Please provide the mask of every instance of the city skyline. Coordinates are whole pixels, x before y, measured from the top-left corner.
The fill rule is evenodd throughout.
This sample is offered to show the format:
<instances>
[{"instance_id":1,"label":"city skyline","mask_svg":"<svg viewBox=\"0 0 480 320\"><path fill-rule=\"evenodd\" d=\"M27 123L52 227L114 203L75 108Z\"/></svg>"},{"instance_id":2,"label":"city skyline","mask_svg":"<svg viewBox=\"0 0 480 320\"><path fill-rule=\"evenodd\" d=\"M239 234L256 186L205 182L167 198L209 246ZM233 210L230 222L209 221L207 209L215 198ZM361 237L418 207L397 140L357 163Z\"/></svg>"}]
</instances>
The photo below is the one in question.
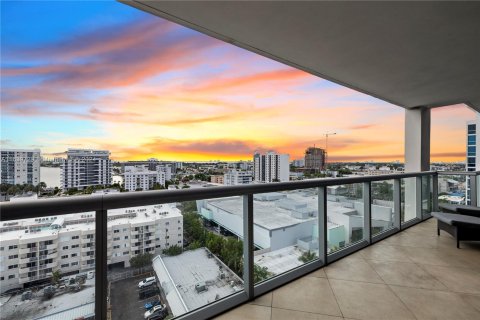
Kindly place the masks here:
<instances>
[{"instance_id":1,"label":"city skyline","mask_svg":"<svg viewBox=\"0 0 480 320\"><path fill-rule=\"evenodd\" d=\"M404 109L230 45L116 2L66 2L38 3L2 2L2 89L1 145L7 148L40 148L46 156L62 153L69 148L104 149L112 151L112 160L139 160L153 157L165 160L192 161L217 160L251 160L255 150L271 150L290 154L291 159L301 158L306 147L314 146L325 147L324 133L333 131L339 133L328 141L329 161L403 161ZM466 107L454 106L432 110L432 161L465 161L465 122L474 118L474 112Z\"/></svg>"}]
</instances>

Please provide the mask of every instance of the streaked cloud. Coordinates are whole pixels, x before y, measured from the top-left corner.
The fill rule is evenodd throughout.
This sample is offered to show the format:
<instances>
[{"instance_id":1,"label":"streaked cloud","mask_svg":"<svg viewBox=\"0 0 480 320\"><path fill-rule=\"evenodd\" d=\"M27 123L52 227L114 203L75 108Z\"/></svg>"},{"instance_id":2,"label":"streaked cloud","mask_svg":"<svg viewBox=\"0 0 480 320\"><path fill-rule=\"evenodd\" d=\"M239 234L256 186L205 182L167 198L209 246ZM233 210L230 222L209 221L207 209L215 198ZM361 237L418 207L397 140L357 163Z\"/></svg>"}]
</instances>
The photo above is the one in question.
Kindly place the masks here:
<instances>
[{"instance_id":1,"label":"streaked cloud","mask_svg":"<svg viewBox=\"0 0 480 320\"><path fill-rule=\"evenodd\" d=\"M102 148L111 150L113 158L121 160L155 157L169 160L250 159L254 149L271 149L291 154L291 159L301 158L306 147L314 145L325 146L325 132L338 132L328 142L329 159L337 161L378 160L403 160L404 111L400 108L216 40L155 17L147 15L121 22L116 15L116 21L93 28L78 28L68 34L42 41L42 35L33 43L21 40L28 37L3 35L9 45L2 48L1 81L1 104L2 122L18 123L32 121L49 122L44 128L39 126L34 130L27 125L2 130L2 139L14 146L40 145L45 153L60 154L69 147ZM461 160L464 156L464 123L474 113L462 106L434 109L432 115L432 156L434 160ZM11 24L30 36L36 27L11 19L1 24ZM111 2L117 10L136 10L122 4ZM100 9L97 2L85 4L93 12ZM32 138L30 142L18 139L20 135ZM75 14L66 12L65 23ZM54 1L45 5L56 6ZM108 18L108 10L103 13Z\"/></svg>"}]
</instances>

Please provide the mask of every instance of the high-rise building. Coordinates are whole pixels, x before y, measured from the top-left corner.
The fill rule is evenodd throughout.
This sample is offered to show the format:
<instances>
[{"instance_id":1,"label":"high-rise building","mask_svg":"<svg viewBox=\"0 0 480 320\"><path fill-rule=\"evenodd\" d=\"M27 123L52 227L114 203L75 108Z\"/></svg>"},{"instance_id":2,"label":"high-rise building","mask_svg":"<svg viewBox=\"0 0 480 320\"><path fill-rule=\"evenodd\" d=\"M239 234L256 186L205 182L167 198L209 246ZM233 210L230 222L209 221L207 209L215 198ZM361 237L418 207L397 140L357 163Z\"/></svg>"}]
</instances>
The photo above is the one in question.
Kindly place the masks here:
<instances>
[{"instance_id":1,"label":"high-rise building","mask_svg":"<svg viewBox=\"0 0 480 320\"><path fill-rule=\"evenodd\" d=\"M166 176L165 172L162 170L166 167L157 166L155 171L151 170L146 166L126 166L124 174L124 188L129 191L144 190L149 190L153 188L155 184L160 184L161 186L165 186Z\"/></svg>"},{"instance_id":2,"label":"high-rise building","mask_svg":"<svg viewBox=\"0 0 480 320\"><path fill-rule=\"evenodd\" d=\"M224 179L223 180L224 185L237 185L248 184L252 183L253 178L252 176L252 172L250 171L228 170L224 175Z\"/></svg>"},{"instance_id":3,"label":"high-rise building","mask_svg":"<svg viewBox=\"0 0 480 320\"><path fill-rule=\"evenodd\" d=\"M253 159L254 161L254 181L267 183L268 182L284 182L289 181L290 170L289 163L289 154L279 154L272 151L264 153L255 152Z\"/></svg>"},{"instance_id":4,"label":"high-rise building","mask_svg":"<svg viewBox=\"0 0 480 320\"><path fill-rule=\"evenodd\" d=\"M478 133L480 130L480 113L477 113L477 116L475 120L469 121L467 123L467 139L466 162L466 171L475 171L480 170L480 140L478 137ZM470 205L470 184L469 178L467 178L466 185L466 203Z\"/></svg>"},{"instance_id":5,"label":"high-rise building","mask_svg":"<svg viewBox=\"0 0 480 320\"><path fill-rule=\"evenodd\" d=\"M1 184L25 184L38 185L40 182L40 166L41 158L39 149L1 149L1 166L0 168Z\"/></svg>"},{"instance_id":6,"label":"high-rise building","mask_svg":"<svg viewBox=\"0 0 480 320\"><path fill-rule=\"evenodd\" d=\"M111 184L111 167L110 152L106 150L78 149L68 149L67 153L67 157L62 164L61 177L61 184L63 189L66 190L73 188L82 189L89 186L103 186Z\"/></svg>"},{"instance_id":7,"label":"high-rise building","mask_svg":"<svg viewBox=\"0 0 480 320\"><path fill-rule=\"evenodd\" d=\"M320 148L312 147L310 147L306 149L305 154L305 168L307 169L320 170L324 170L325 168L325 163L326 153L324 149Z\"/></svg>"}]
</instances>

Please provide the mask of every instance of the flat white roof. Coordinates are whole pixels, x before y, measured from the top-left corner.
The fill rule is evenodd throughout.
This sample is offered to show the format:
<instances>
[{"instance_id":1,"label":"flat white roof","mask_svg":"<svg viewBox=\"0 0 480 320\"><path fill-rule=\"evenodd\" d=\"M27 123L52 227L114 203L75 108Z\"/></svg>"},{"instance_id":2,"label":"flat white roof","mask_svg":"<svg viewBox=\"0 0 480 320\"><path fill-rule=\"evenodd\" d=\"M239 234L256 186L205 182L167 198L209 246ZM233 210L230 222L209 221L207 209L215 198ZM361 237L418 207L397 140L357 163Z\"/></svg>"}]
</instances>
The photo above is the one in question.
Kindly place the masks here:
<instances>
[{"instance_id":1,"label":"flat white roof","mask_svg":"<svg viewBox=\"0 0 480 320\"><path fill-rule=\"evenodd\" d=\"M185 305L188 311L193 310L213 302L218 298L222 298L243 289L243 281L227 267L213 254L209 258L209 251L205 248L201 248L194 250L186 251L179 255L163 257L157 256L154 260L154 269L161 284L163 289L167 289L167 299L174 315L178 316L181 310L180 305ZM201 283L206 283L207 290L199 293L196 291L195 286ZM219 278L222 272L224 275L224 279ZM168 279L166 279L165 270L168 272ZM234 286L230 285L231 281L234 281ZM166 284L167 288L163 288ZM173 291L173 295L169 293Z\"/></svg>"},{"instance_id":2,"label":"flat white roof","mask_svg":"<svg viewBox=\"0 0 480 320\"><path fill-rule=\"evenodd\" d=\"M303 252L295 246L289 246L278 250L262 253L254 255L254 263L262 267L267 267L268 271L272 272L277 275L290 270L299 266L305 264L299 260ZM318 256L319 253L317 249L311 252L313 252Z\"/></svg>"}]
</instances>

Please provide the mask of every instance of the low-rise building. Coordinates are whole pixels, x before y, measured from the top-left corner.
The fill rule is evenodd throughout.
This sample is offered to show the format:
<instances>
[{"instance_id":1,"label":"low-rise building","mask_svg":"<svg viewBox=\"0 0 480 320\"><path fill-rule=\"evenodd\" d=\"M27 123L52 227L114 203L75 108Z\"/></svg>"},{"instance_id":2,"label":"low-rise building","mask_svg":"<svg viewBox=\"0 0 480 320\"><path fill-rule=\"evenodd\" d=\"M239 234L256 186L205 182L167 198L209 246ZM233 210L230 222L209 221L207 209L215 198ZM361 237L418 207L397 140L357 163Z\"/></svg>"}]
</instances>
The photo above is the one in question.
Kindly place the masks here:
<instances>
[{"instance_id":1,"label":"low-rise building","mask_svg":"<svg viewBox=\"0 0 480 320\"><path fill-rule=\"evenodd\" d=\"M95 212L89 212L59 216L3 222L0 228L0 287L2 293L10 289L26 287L45 280L51 277L54 270L59 270L63 274L72 274L94 268L95 262ZM131 208L109 210L108 214L107 259L108 264L118 264L125 267L130 267L130 258L140 254L147 253L158 254L173 245L183 246L183 217L178 209L174 205L164 204Z\"/></svg>"},{"instance_id":2,"label":"low-rise building","mask_svg":"<svg viewBox=\"0 0 480 320\"><path fill-rule=\"evenodd\" d=\"M170 172L169 173L171 179L171 171L167 170L165 166L157 166L155 171L149 170L147 166L140 165L142 166L126 166L124 174L124 188L129 191L148 190L152 189L156 184L163 186L165 186L166 176L166 171Z\"/></svg>"},{"instance_id":3,"label":"low-rise building","mask_svg":"<svg viewBox=\"0 0 480 320\"><path fill-rule=\"evenodd\" d=\"M229 170L224 174L224 178L223 180L224 185L237 185L248 184L252 183L253 179L253 173L249 171Z\"/></svg>"}]
</instances>

